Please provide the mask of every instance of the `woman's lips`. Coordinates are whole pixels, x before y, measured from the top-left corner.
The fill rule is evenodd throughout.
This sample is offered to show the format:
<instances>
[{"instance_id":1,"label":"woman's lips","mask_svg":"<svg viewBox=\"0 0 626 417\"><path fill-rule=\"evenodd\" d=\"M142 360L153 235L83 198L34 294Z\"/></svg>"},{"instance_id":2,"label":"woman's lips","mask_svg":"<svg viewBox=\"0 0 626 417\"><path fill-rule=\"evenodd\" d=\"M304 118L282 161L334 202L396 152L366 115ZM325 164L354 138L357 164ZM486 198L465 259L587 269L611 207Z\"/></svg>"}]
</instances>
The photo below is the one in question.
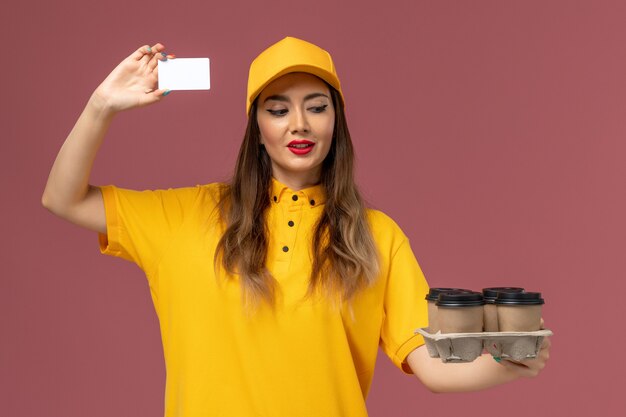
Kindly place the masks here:
<instances>
[{"instance_id":1,"label":"woman's lips","mask_svg":"<svg viewBox=\"0 0 626 417\"><path fill-rule=\"evenodd\" d=\"M293 153L299 155L303 155L308 153L312 150L315 143L307 140L295 140L290 142L288 146L289 150Z\"/></svg>"}]
</instances>

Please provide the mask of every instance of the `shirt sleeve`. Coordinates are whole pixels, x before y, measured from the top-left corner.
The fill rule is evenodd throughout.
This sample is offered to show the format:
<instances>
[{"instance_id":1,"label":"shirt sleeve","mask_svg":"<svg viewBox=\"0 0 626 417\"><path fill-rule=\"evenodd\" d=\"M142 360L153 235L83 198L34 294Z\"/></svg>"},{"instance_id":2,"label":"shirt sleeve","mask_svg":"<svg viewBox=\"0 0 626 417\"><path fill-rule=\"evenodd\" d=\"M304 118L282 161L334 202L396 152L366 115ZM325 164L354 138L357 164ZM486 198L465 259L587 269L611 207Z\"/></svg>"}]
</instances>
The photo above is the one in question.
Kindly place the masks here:
<instances>
[{"instance_id":1,"label":"shirt sleeve","mask_svg":"<svg viewBox=\"0 0 626 417\"><path fill-rule=\"evenodd\" d=\"M100 187L104 200L107 234L99 234L100 253L122 258L136 263L148 276L166 250L176 232L180 227L191 209L199 194L200 186L176 189L139 191L124 189L110 185Z\"/></svg>"},{"instance_id":2,"label":"shirt sleeve","mask_svg":"<svg viewBox=\"0 0 626 417\"><path fill-rule=\"evenodd\" d=\"M384 316L381 333L381 346L383 350L396 366L408 375L413 373L406 360L408 354L424 343L423 337L415 332L416 328L428 327L427 302L425 298L429 290L427 282L409 244L409 239L405 236L390 261L388 282L384 302Z\"/></svg>"}]
</instances>

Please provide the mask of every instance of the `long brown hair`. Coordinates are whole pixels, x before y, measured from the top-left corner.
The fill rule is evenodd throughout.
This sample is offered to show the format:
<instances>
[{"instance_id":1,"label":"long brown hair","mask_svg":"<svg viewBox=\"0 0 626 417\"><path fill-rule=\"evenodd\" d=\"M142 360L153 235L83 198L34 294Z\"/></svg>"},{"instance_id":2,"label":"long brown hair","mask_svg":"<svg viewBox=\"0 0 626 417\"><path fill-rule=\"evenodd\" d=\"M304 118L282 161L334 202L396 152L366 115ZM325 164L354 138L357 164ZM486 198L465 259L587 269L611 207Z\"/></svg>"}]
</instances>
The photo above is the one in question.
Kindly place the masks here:
<instances>
[{"instance_id":1,"label":"long brown hair","mask_svg":"<svg viewBox=\"0 0 626 417\"><path fill-rule=\"evenodd\" d=\"M333 301L349 301L357 292L373 283L379 271L379 264L377 250L367 221L366 208L354 181L354 152L340 96L336 90L328 85L335 110L335 121L332 141L328 156L323 160L320 181L326 194L326 200L323 211L315 227L312 243L313 259L312 271L306 298L319 292ZM265 300L271 306L275 305L278 289L278 283L265 266L268 247L268 231L265 214L270 204L269 192L272 178L271 160L264 146L260 145L260 134L256 114L256 100L250 110L247 127L231 182L224 189L219 204L220 213L226 224L226 229L217 246L213 265L219 266L218 258L228 273L239 275L245 305L254 307Z\"/></svg>"}]
</instances>

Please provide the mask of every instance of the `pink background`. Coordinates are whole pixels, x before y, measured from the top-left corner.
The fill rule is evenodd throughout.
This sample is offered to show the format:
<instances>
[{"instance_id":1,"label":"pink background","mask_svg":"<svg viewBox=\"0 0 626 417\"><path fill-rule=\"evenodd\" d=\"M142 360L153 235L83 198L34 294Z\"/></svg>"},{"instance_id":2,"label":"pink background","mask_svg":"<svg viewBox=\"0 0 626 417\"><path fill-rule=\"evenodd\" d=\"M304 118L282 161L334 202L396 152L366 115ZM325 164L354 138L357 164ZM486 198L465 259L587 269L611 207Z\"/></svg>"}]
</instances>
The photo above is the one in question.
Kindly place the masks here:
<instances>
[{"instance_id":1,"label":"pink background","mask_svg":"<svg viewBox=\"0 0 626 417\"><path fill-rule=\"evenodd\" d=\"M362 1L176 2L120 1L90 2L82 0L1 5L2 56L0 182L2 188L0 306L0 403L5 416L162 416L165 373L158 325L144 276L135 265L98 254L96 234L65 223L42 208L40 198L54 158L92 92L117 63L142 44L160 42L179 57L210 56L212 67L211 92L175 92L160 104L118 115L96 160L91 182L139 189L175 187L223 180L230 175L245 126L245 88L249 62L265 47L287 35L308 39L332 52L344 86L349 122L357 151L359 184L370 203L395 219L409 237L431 286L462 286L476 289L497 285L517 285L544 293L546 326L555 332L551 361L540 376L475 394L431 395L415 378L405 376L380 354L368 405L371 416L456 415L526 415L617 416L624 411L624 334L607 334L623 328L624 284L626 144L626 3L619 1L390 1L366 4Z\"/></svg>"}]
</instances>

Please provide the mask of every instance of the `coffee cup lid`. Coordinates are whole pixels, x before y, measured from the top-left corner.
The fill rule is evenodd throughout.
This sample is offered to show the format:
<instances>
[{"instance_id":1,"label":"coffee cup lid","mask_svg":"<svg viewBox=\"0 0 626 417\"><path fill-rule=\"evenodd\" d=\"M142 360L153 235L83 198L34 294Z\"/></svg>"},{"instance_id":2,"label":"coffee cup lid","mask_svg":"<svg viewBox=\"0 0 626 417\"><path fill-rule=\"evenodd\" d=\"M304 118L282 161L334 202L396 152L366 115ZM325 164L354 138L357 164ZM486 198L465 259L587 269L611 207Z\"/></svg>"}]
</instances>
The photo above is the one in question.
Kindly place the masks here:
<instances>
[{"instance_id":1,"label":"coffee cup lid","mask_svg":"<svg viewBox=\"0 0 626 417\"><path fill-rule=\"evenodd\" d=\"M429 293L427 294L425 299L429 301L437 301L439 296L439 294L449 292L472 292L472 291L468 289L454 288L447 288L439 287L437 288L430 288Z\"/></svg>"},{"instance_id":2,"label":"coffee cup lid","mask_svg":"<svg viewBox=\"0 0 626 417\"><path fill-rule=\"evenodd\" d=\"M440 293L436 305L440 307L460 307L481 306L485 304L485 302L481 293L471 291L469 292L462 292L458 291L456 292L448 292Z\"/></svg>"},{"instance_id":3,"label":"coffee cup lid","mask_svg":"<svg viewBox=\"0 0 626 417\"><path fill-rule=\"evenodd\" d=\"M482 292L486 303L493 304L499 292L524 292L524 289L519 287L490 287L488 288L483 288Z\"/></svg>"},{"instance_id":4,"label":"coffee cup lid","mask_svg":"<svg viewBox=\"0 0 626 417\"><path fill-rule=\"evenodd\" d=\"M539 292L499 292L495 301L495 304L500 305L540 305L544 304L544 300Z\"/></svg>"}]
</instances>

